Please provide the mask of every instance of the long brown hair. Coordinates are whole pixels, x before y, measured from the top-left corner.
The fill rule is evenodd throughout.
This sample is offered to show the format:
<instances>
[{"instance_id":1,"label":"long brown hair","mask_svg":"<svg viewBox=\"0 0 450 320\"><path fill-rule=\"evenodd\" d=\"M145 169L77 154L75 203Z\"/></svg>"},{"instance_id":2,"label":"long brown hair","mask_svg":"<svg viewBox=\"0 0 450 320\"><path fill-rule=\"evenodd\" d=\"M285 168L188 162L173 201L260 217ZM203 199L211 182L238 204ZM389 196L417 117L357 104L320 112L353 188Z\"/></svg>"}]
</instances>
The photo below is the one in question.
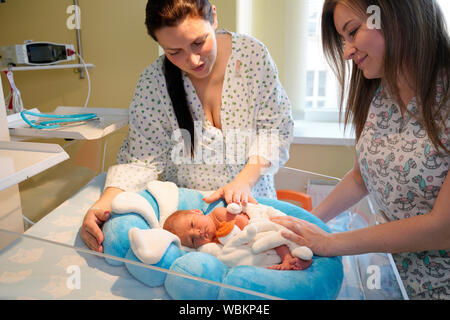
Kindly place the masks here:
<instances>
[{"instance_id":1,"label":"long brown hair","mask_svg":"<svg viewBox=\"0 0 450 320\"><path fill-rule=\"evenodd\" d=\"M208 0L149 0L146 7L146 16L145 23L149 35L156 41L158 41L155 35L156 31L164 27L172 27L177 25L187 17L198 17L208 21L213 25L214 19L212 7ZM188 131L190 135L191 156L193 155L195 138L194 131L194 123L192 115L187 99L182 76L181 70L173 64L165 56L164 63L164 73L166 81L168 93L172 103L179 127Z\"/></svg>"},{"instance_id":2,"label":"long brown hair","mask_svg":"<svg viewBox=\"0 0 450 320\"><path fill-rule=\"evenodd\" d=\"M355 129L357 141L359 139L364 127L372 100L377 90L382 83L399 104L401 108L406 109L400 98L398 85L399 75L403 70L408 70L409 84L415 91L420 114L416 116L426 130L429 137L436 150L443 149L446 153L450 152L440 139L439 134L442 129L449 114L446 108L450 94L449 86L450 80L450 40L444 16L436 0L325 0L322 15L322 44L325 56L339 80L341 88L340 112L343 113L345 91L348 86L348 93L344 121L346 127L351 121ZM343 43L334 23L334 11L338 3L343 4L365 19L369 18L367 12L368 6L375 5L380 9L381 21L381 32L385 40L384 79L366 79L361 71L351 63L346 62L343 55ZM437 83L442 80L442 98L437 102Z\"/></svg>"}]
</instances>

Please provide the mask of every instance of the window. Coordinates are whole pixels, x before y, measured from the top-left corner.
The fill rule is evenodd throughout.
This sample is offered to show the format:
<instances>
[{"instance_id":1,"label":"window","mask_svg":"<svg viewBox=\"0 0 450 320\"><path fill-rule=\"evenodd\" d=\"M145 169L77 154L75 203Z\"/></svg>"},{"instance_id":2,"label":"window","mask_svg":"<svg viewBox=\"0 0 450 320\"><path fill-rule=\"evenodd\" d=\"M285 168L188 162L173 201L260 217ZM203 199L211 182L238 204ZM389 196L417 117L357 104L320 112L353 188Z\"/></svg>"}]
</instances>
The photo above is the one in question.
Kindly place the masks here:
<instances>
[{"instance_id":1,"label":"window","mask_svg":"<svg viewBox=\"0 0 450 320\"><path fill-rule=\"evenodd\" d=\"M308 18L308 36L312 36L312 37L316 36L318 31L317 28L317 21L319 13L318 11L314 11L312 12L307 12L309 13Z\"/></svg>"},{"instance_id":2,"label":"window","mask_svg":"<svg viewBox=\"0 0 450 320\"><path fill-rule=\"evenodd\" d=\"M314 94L314 85L315 71L307 71L306 91L306 95L311 98Z\"/></svg>"},{"instance_id":3,"label":"window","mask_svg":"<svg viewBox=\"0 0 450 320\"><path fill-rule=\"evenodd\" d=\"M337 79L325 59L323 53L321 43L321 27L320 23L321 15L321 11L323 6L324 0L307 0L307 33L306 42L307 57L305 63L307 67L306 75L305 114L305 120L324 121L338 121L339 110L338 101L338 97L339 93Z\"/></svg>"},{"instance_id":4,"label":"window","mask_svg":"<svg viewBox=\"0 0 450 320\"><path fill-rule=\"evenodd\" d=\"M323 97L327 96L326 95L326 84L327 78L326 80L327 72L325 71L319 71L318 74L319 74L318 91L318 96Z\"/></svg>"},{"instance_id":5,"label":"window","mask_svg":"<svg viewBox=\"0 0 450 320\"><path fill-rule=\"evenodd\" d=\"M326 98L327 86L326 88L327 80L327 71L308 70L306 80L306 108L321 108L325 107L326 102Z\"/></svg>"},{"instance_id":6,"label":"window","mask_svg":"<svg viewBox=\"0 0 450 320\"><path fill-rule=\"evenodd\" d=\"M293 113L296 120L317 121L337 122L339 118L340 86L334 74L324 57L321 42L321 17L324 0L289 0L271 1L249 0L237 0L238 20L238 32L247 33L254 36L268 47L280 70L280 78L291 100L293 107ZM447 18L450 31L450 0L437 0ZM284 35L284 41L280 41L280 35Z\"/></svg>"},{"instance_id":7,"label":"window","mask_svg":"<svg viewBox=\"0 0 450 320\"><path fill-rule=\"evenodd\" d=\"M333 72L324 57L321 42L321 13L324 0L307 0L307 20L306 31L307 35L306 42L307 57L305 64L307 67L306 75L305 102L305 120L318 121L338 121L339 96L340 91L338 82ZM450 0L437 0L447 20L447 25L450 31Z\"/></svg>"},{"instance_id":8,"label":"window","mask_svg":"<svg viewBox=\"0 0 450 320\"><path fill-rule=\"evenodd\" d=\"M438 2L446 18L447 23L447 27L450 33L450 1L448 0L439 0L436 2Z\"/></svg>"}]
</instances>

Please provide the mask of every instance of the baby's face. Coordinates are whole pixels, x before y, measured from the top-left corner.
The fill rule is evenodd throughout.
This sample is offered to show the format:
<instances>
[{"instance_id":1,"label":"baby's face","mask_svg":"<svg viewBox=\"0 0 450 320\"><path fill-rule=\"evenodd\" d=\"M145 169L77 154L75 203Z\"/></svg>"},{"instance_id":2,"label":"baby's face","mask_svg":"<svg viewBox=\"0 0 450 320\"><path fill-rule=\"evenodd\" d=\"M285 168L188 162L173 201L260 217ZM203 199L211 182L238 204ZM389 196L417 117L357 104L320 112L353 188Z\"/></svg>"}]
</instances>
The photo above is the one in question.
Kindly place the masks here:
<instances>
[{"instance_id":1,"label":"baby's face","mask_svg":"<svg viewBox=\"0 0 450 320\"><path fill-rule=\"evenodd\" d=\"M197 248L207 243L212 242L215 236L216 232L216 228L214 223L212 219L208 215L204 215L202 211L193 209L195 210L186 210L186 215L180 215L178 219L175 227L176 233L180 239L182 245L193 248Z\"/></svg>"}]
</instances>

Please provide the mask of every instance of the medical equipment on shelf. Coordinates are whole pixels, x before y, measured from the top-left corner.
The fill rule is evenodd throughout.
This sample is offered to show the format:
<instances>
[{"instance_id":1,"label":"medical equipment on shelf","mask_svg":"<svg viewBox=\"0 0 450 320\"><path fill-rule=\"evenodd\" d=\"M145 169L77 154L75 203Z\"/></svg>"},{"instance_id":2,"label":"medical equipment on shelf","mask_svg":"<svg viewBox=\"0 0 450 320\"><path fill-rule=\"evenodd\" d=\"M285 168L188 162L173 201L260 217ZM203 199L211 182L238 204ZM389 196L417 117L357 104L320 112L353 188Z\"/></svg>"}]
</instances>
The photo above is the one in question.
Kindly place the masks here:
<instances>
[{"instance_id":1,"label":"medical equipment on shelf","mask_svg":"<svg viewBox=\"0 0 450 320\"><path fill-rule=\"evenodd\" d=\"M6 102L8 114L13 113L21 113L24 109L20 91L15 84L13 74L13 69L12 64L8 64L8 70L5 70L4 72L10 84L11 89L11 93L6 97ZM87 77L88 83L88 91L87 96L85 100L84 107L86 108L88 104L90 98L91 90L91 83L90 76L88 70L87 65L81 55L74 51L68 49L69 54L72 56L78 56L79 59L84 68Z\"/></svg>"},{"instance_id":2,"label":"medical equipment on shelf","mask_svg":"<svg viewBox=\"0 0 450 320\"><path fill-rule=\"evenodd\" d=\"M83 65L85 70L88 82L88 91L84 106L86 108L90 98L91 88L91 82L90 77L87 66L84 60L80 54L76 52L75 53L78 57L80 61Z\"/></svg>"},{"instance_id":3,"label":"medical equipment on shelf","mask_svg":"<svg viewBox=\"0 0 450 320\"><path fill-rule=\"evenodd\" d=\"M6 101L7 109L8 113L18 113L23 111L24 109L20 91L19 90L16 86L14 80L12 71L9 70L4 72L10 84L11 90L10 94L6 97Z\"/></svg>"},{"instance_id":4,"label":"medical equipment on shelf","mask_svg":"<svg viewBox=\"0 0 450 320\"><path fill-rule=\"evenodd\" d=\"M73 45L67 44L60 44L49 42L30 42L26 41L24 44L7 46L0 47L0 53L2 57L2 64L7 65L48 65L62 62L75 60L75 49Z\"/></svg>"},{"instance_id":5,"label":"medical equipment on shelf","mask_svg":"<svg viewBox=\"0 0 450 320\"><path fill-rule=\"evenodd\" d=\"M33 128L40 129L53 129L61 127L61 125L73 124L79 122L83 122L93 120L100 120L100 118L94 113L75 114L69 115L59 115L36 113L25 110L20 113L23 120L29 125ZM27 119L26 115L44 118L48 118L53 120L41 121L39 122L35 120L31 120Z\"/></svg>"}]
</instances>

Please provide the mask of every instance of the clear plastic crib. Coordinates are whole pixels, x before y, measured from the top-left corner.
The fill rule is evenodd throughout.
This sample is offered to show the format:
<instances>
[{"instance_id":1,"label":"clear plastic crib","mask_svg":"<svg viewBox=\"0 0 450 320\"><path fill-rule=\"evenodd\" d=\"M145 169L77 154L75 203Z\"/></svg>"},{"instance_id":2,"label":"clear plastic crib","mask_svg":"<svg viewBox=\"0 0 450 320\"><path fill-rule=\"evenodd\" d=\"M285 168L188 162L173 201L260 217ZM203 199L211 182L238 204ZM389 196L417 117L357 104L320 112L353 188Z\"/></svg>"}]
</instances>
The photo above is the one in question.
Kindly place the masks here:
<instances>
[{"instance_id":1,"label":"clear plastic crib","mask_svg":"<svg viewBox=\"0 0 450 320\"><path fill-rule=\"evenodd\" d=\"M79 231L86 211L101 193L105 179L105 174L100 174L76 194L46 216L23 234L18 234L5 230L0 230L0 240L8 238L9 244L0 251L0 299L68 299L73 300L100 299L153 299L162 300L171 299L163 287L151 288L141 283L129 274L124 267L113 267L105 262L105 255L89 251L80 236ZM343 257L344 278L337 300L399 300L408 299L402 283L391 255L378 253ZM334 186L339 179L290 168L282 168L275 177L275 183L280 199L291 202L293 197L298 200L303 207L310 210ZM341 232L376 224L375 209L370 198L365 198L351 210L344 212L328 223L333 232ZM192 278L192 298L195 299L195 285L205 284L205 279ZM278 297L268 296L261 292L251 292L256 297L267 299L277 299ZM223 284L206 281L211 286L223 287ZM160 269L161 272L172 273L172 276L185 276L174 274L168 270ZM227 287L227 290L242 290L241 288ZM141 268L155 268L141 264Z\"/></svg>"}]
</instances>

